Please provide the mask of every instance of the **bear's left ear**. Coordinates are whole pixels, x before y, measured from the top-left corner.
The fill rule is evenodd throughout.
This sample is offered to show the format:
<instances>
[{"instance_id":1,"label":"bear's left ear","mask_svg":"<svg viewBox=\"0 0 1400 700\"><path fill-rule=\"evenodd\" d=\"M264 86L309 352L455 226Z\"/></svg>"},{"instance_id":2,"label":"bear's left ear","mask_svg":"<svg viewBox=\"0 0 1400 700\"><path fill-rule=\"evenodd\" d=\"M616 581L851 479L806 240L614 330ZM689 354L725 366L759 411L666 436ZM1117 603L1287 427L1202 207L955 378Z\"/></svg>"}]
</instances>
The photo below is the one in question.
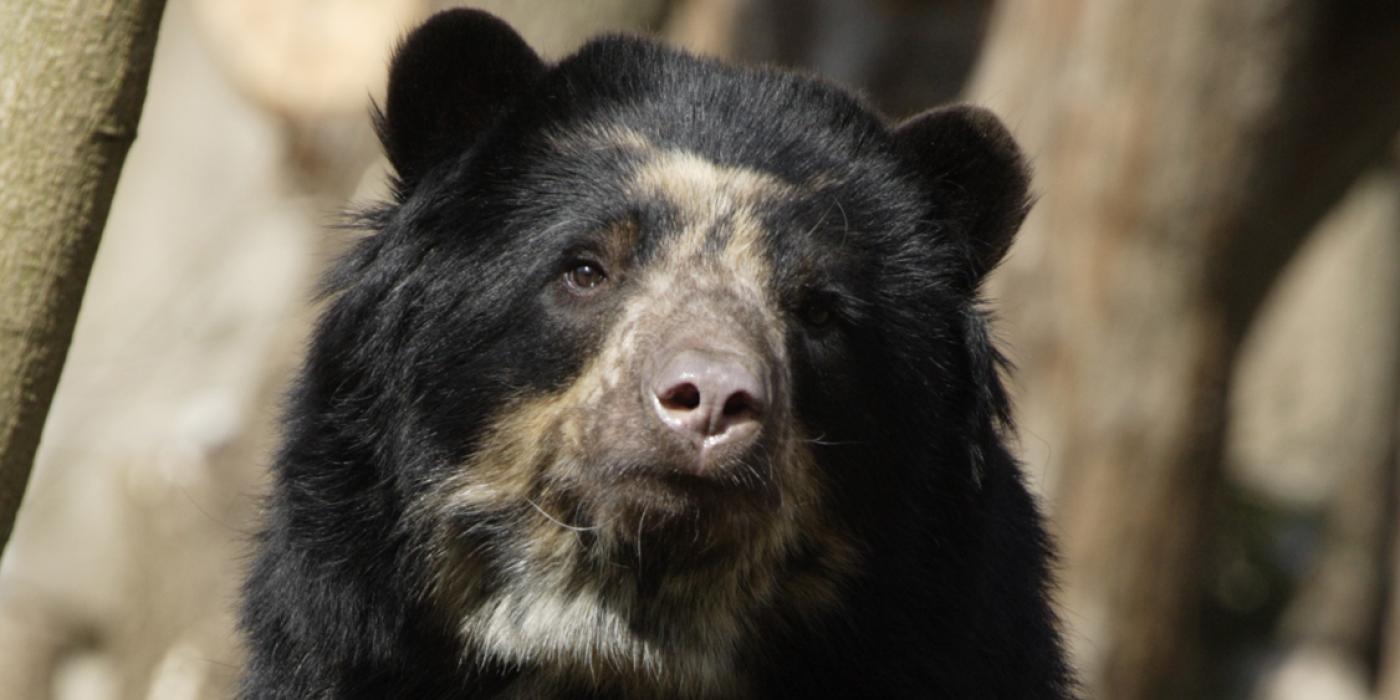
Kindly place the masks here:
<instances>
[{"instance_id":1,"label":"bear's left ear","mask_svg":"<svg viewBox=\"0 0 1400 700\"><path fill-rule=\"evenodd\" d=\"M543 74L546 67L537 55L507 23L485 12L466 9L451 9L432 16L403 40L391 62L385 109L375 120L386 154L396 170L402 190L411 191L423 175L435 165L468 149L518 95Z\"/></svg>"},{"instance_id":2,"label":"bear's left ear","mask_svg":"<svg viewBox=\"0 0 1400 700\"><path fill-rule=\"evenodd\" d=\"M1030 206L1028 193L1030 173L1019 148L999 119L988 110L970 105L953 105L927 111L909 119L896 128L894 137L901 156L921 177L927 190L964 226L971 258L973 281L975 285L1002 260Z\"/></svg>"}]
</instances>

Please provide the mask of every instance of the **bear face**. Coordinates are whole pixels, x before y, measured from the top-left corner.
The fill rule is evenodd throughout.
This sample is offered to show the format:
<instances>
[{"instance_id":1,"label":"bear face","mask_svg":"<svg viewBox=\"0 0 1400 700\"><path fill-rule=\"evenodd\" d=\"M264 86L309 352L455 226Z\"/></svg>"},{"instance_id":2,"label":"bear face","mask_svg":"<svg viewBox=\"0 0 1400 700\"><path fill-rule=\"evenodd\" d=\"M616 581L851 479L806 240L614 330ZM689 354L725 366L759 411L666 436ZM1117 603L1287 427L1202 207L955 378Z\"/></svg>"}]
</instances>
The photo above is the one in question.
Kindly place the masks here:
<instances>
[{"instance_id":1,"label":"bear face","mask_svg":"<svg viewBox=\"0 0 1400 700\"><path fill-rule=\"evenodd\" d=\"M289 404L286 437L243 616L252 651L245 694L373 696L372 687L445 694L727 696L888 687L892 691L1058 697L1067 686L1045 590L1045 548L1038 518L1001 441L1007 410L976 287L1004 253L1026 209L1027 172L1015 145L993 116L968 106L931 111L892 129L841 90L807 77L728 66L625 37L599 39L556 65L544 65L508 26L480 12L440 13L411 35L396 53L379 133L398 176L394 201L364 216L372 231L331 274L330 301ZM992 647L993 664L1019 664L1025 678L1008 683L957 660ZM873 685L859 669L887 665Z\"/></svg>"}]
</instances>

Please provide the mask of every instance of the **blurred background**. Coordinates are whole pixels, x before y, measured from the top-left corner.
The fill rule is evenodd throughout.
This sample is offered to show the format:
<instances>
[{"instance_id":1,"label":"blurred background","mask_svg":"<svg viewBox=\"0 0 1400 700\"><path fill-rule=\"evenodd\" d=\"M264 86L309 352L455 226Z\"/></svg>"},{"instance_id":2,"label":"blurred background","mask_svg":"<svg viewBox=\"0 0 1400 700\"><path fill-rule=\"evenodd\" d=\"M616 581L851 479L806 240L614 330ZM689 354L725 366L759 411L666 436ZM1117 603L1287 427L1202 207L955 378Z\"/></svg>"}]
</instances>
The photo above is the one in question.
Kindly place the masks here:
<instances>
[{"instance_id":1,"label":"blurred background","mask_svg":"<svg viewBox=\"0 0 1400 700\"><path fill-rule=\"evenodd\" d=\"M1087 696L1102 698L1400 699L1400 610L1395 605L1400 383L1400 2L1356 0L1122 0L501 0L477 3L509 20L545 57L561 58L600 30L648 33L697 52L796 67L858 89L894 121L951 99L981 102L1000 113L1035 165L1038 203L989 289L1003 343L1014 361L1020 453L1061 547L1059 604ZM233 613L282 392L314 314L310 292L319 269L353 234L333 229L344 211L384 195L385 170L367 120L369 98L382 92L387 55L396 38L446 1L419 0L168 0L139 136L125 166L19 521L0 567L0 697L77 700L228 698L241 660Z\"/></svg>"}]
</instances>

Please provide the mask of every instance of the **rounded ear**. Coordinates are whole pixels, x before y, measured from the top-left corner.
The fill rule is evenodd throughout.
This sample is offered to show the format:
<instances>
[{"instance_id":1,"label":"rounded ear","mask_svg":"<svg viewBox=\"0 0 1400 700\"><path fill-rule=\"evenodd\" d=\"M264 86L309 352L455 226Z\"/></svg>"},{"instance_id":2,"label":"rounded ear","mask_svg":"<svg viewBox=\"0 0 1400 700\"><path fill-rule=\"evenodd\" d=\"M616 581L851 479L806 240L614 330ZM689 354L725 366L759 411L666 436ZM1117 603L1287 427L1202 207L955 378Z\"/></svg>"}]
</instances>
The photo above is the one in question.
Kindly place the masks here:
<instances>
[{"instance_id":1,"label":"rounded ear","mask_svg":"<svg viewBox=\"0 0 1400 700\"><path fill-rule=\"evenodd\" d=\"M1014 139L996 116L984 108L964 104L932 109L909 119L896 128L894 135L900 154L922 179L927 192L958 220L969 238L973 279L976 284L1002 260L1030 207L1029 190L1030 171Z\"/></svg>"},{"instance_id":2,"label":"rounded ear","mask_svg":"<svg viewBox=\"0 0 1400 700\"><path fill-rule=\"evenodd\" d=\"M546 67L537 55L509 25L488 13L467 9L453 9L437 13L403 39L392 60L384 112L376 114L376 127L388 158L396 170L402 190L410 192L424 174L435 165L468 149L511 103L518 94L542 75Z\"/></svg>"}]
</instances>

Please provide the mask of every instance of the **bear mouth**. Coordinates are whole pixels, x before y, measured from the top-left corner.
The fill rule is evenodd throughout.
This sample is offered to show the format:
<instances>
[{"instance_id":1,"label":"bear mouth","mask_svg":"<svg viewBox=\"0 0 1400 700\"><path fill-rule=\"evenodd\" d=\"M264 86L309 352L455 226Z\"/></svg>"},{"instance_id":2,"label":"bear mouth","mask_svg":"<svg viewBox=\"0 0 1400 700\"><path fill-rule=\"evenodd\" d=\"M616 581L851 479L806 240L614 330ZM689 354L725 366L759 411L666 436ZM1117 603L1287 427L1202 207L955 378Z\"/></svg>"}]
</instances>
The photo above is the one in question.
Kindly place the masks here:
<instances>
[{"instance_id":1,"label":"bear mouth","mask_svg":"<svg viewBox=\"0 0 1400 700\"><path fill-rule=\"evenodd\" d=\"M772 509L778 499L778 490L771 465L764 460L750 459L741 461L737 459L699 469L687 462L650 461L614 470L600 487L608 492L609 500L651 510L660 517L669 514L706 517L724 520L724 515L739 511L759 513Z\"/></svg>"},{"instance_id":2,"label":"bear mouth","mask_svg":"<svg viewBox=\"0 0 1400 700\"><path fill-rule=\"evenodd\" d=\"M743 461L698 471L685 464L662 458L594 461L589 469L571 470L567 477L555 471L553 478L548 476L532 490L531 504L544 509L550 520L564 524L588 538L630 541L641 538L656 542L669 542L668 548L685 551L698 544L708 549L725 542L744 539L745 533L764 528L768 522L778 519L782 499L773 464L755 454Z\"/></svg>"},{"instance_id":3,"label":"bear mouth","mask_svg":"<svg viewBox=\"0 0 1400 700\"><path fill-rule=\"evenodd\" d=\"M718 459L687 446L652 451L646 458L626 460L603 470L610 486L624 491L631 490L654 497L679 499L700 507L754 501L754 505L760 505L776 497L778 486L773 461L764 446L756 445L751 449L730 453Z\"/></svg>"}]
</instances>

